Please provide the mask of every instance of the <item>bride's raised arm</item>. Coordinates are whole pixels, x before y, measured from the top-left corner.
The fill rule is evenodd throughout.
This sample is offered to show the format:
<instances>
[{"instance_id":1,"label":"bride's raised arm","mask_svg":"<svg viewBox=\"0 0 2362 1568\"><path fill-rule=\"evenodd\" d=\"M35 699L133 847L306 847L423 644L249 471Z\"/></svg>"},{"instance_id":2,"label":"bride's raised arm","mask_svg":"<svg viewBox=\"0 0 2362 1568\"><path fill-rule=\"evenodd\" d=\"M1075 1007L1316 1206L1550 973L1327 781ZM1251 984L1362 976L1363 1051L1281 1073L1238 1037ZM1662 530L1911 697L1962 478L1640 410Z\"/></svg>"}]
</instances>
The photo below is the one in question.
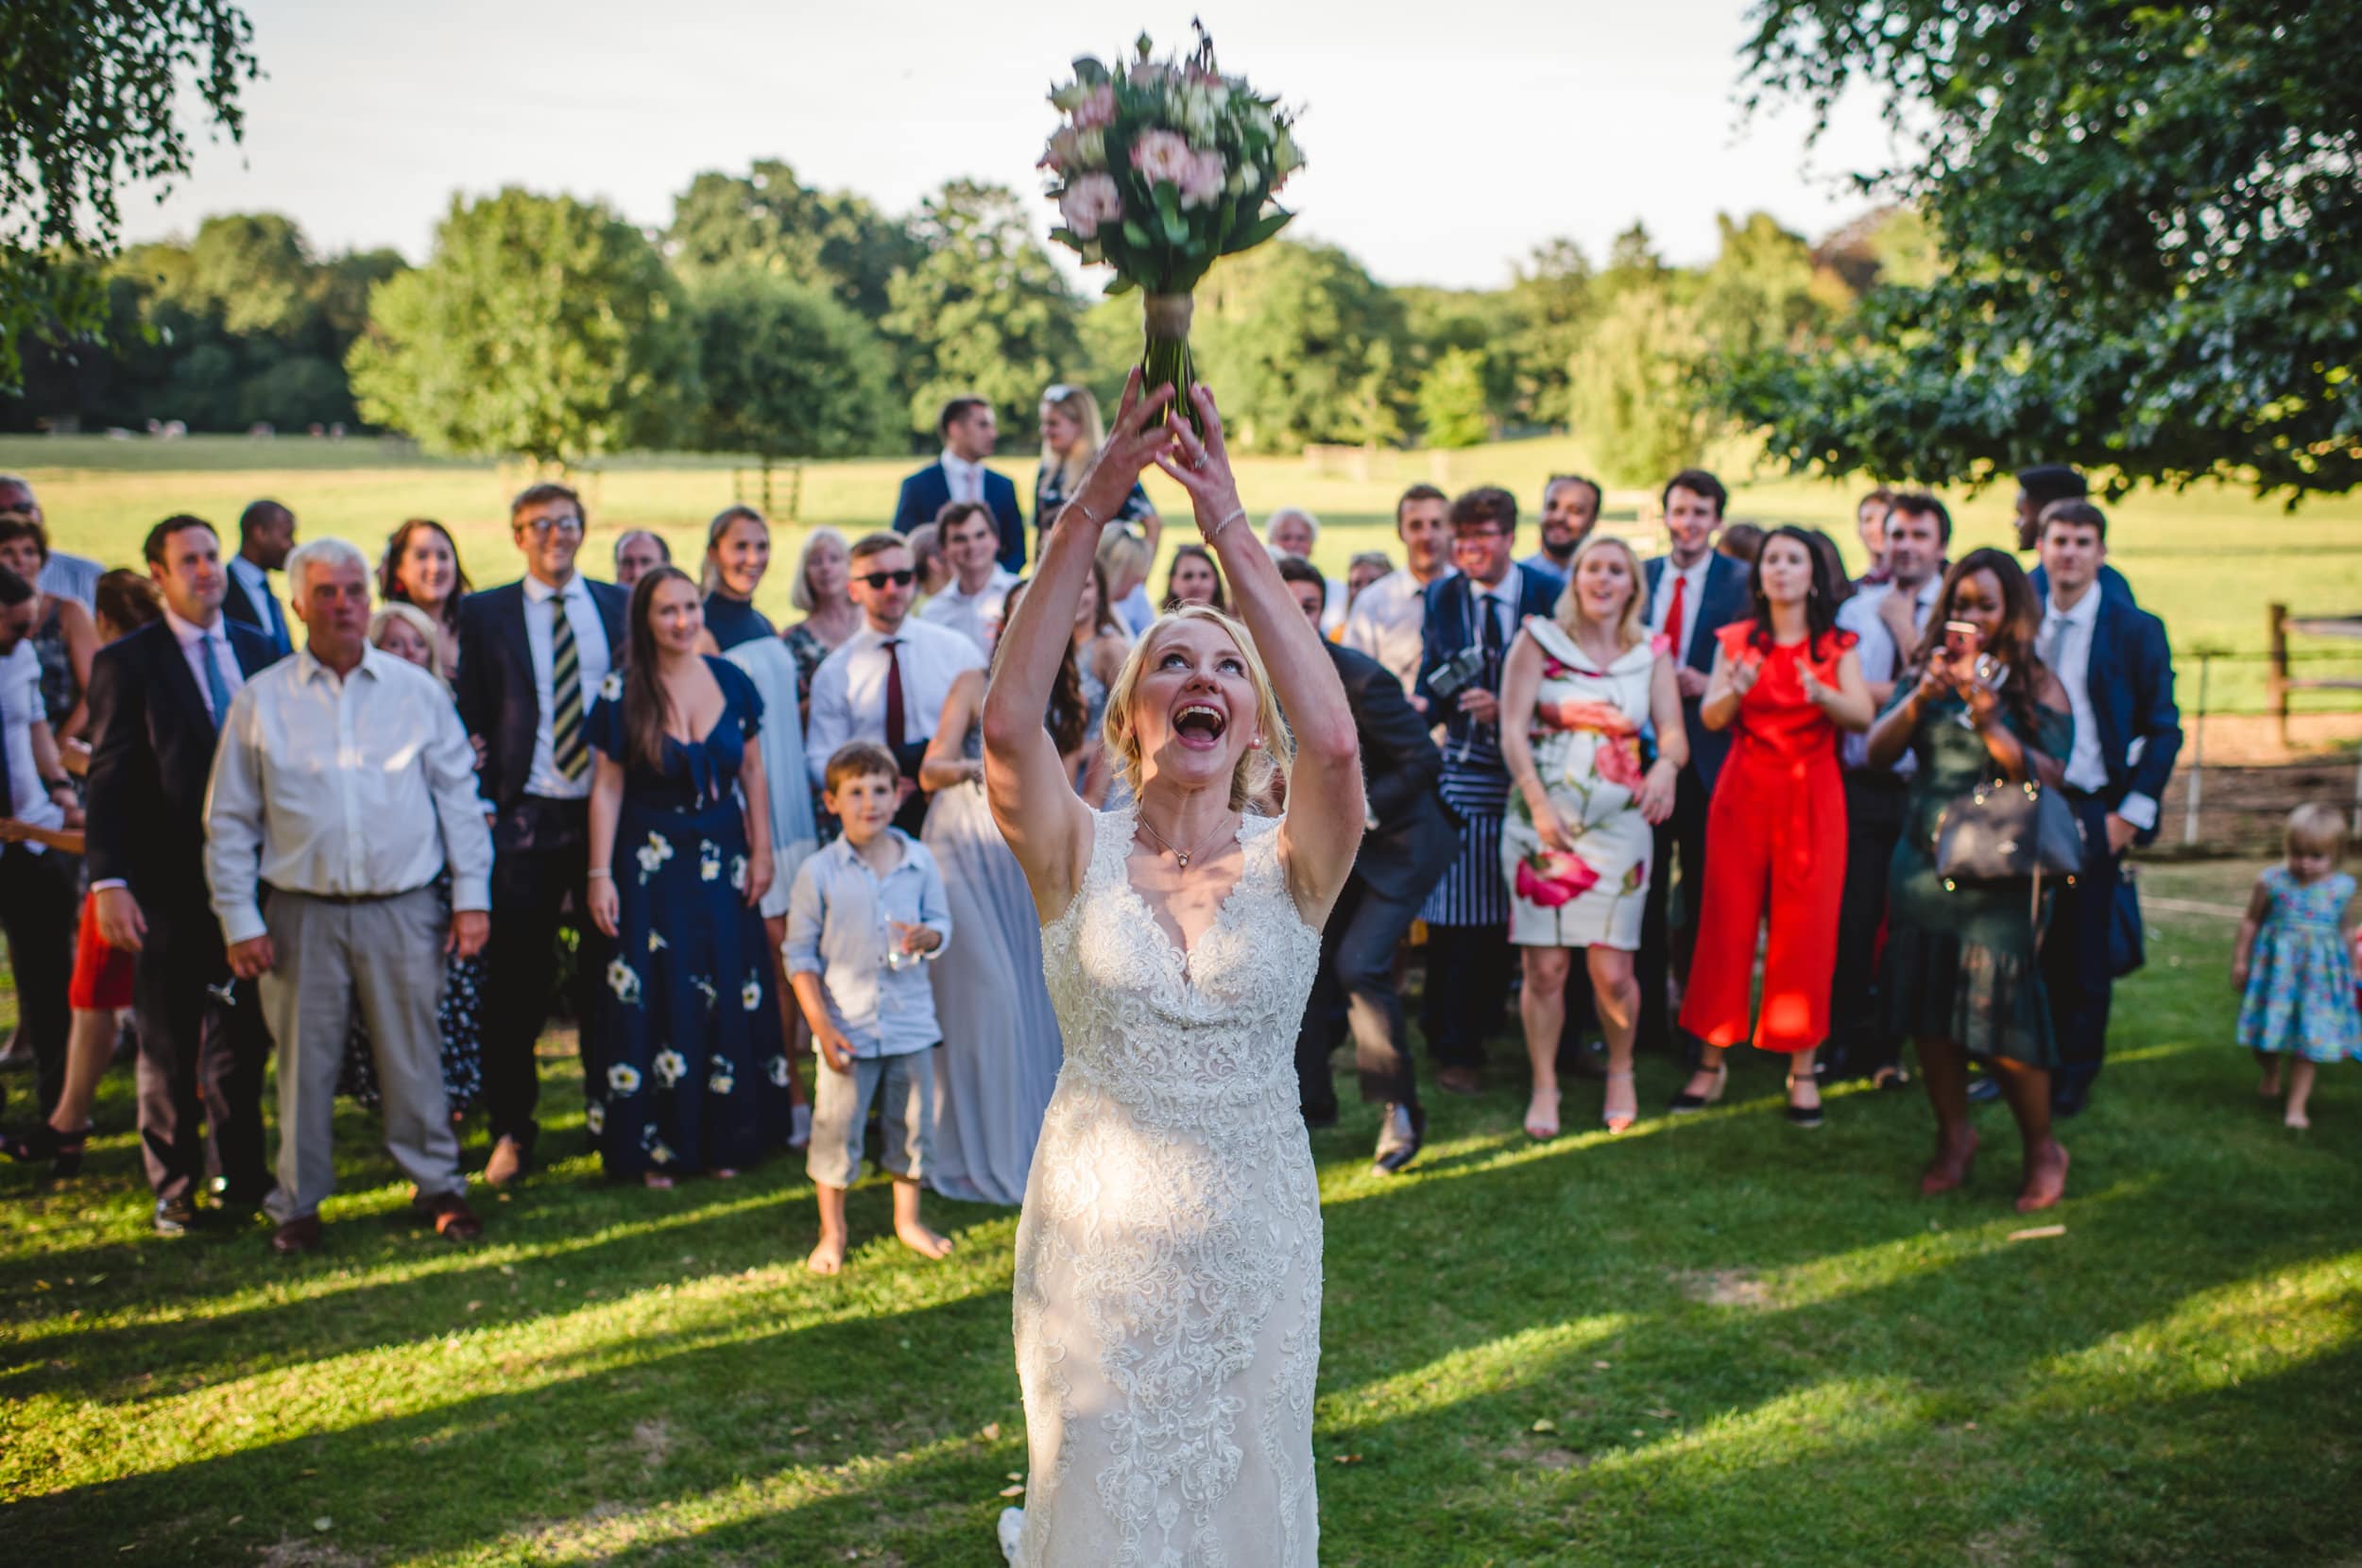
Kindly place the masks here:
<instances>
[{"instance_id":1,"label":"bride's raised arm","mask_svg":"<svg viewBox=\"0 0 2362 1568\"><path fill-rule=\"evenodd\" d=\"M1357 730L1336 669L1265 547L1247 521L1228 459L1221 419L1211 391L1200 383L1190 393L1205 433L1202 442L1185 419L1169 417L1173 444L1155 461L1190 495L1198 528L1222 566L1241 619L1254 639L1292 736L1296 754L1289 776L1281 849L1298 909L1311 926L1323 926L1354 864L1365 828L1366 808Z\"/></svg>"},{"instance_id":2,"label":"bride's raised arm","mask_svg":"<svg viewBox=\"0 0 2362 1568\"><path fill-rule=\"evenodd\" d=\"M1045 713L1061 661L1070 645L1082 594L1104 527L1125 503L1139 474L1171 439L1162 417L1171 388L1141 398L1138 370L1129 379L1112 431L1075 493L1050 528L1030 586L1001 635L998 658L984 703L983 727L987 792L995 819L1025 872L1041 917L1053 920L1071 903L1088 857L1093 814L1078 796L1045 724Z\"/></svg>"}]
</instances>

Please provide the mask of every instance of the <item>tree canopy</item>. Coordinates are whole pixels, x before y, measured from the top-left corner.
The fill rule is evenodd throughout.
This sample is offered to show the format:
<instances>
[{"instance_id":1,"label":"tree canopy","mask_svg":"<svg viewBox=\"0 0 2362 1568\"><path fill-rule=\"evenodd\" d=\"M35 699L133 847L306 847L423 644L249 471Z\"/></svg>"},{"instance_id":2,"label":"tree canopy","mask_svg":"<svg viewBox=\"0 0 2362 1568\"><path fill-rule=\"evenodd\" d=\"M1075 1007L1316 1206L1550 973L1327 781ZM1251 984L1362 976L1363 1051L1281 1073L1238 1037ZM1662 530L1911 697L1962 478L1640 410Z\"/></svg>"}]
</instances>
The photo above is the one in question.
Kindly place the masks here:
<instances>
[{"instance_id":1,"label":"tree canopy","mask_svg":"<svg viewBox=\"0 0 2362 1568\"><path fill-rule=\"evenodd\" d=\"M695 445L708 450L780 456L843 457L890 450L901 433L901 410L892 389L891 364L886 349L867 324L821 288L751 266L700 273L689 285L689 310L695 340L701 397L693 433Z\"/></svg>"},{"instance_id":2,"label":"tree canopy","mask_svg":"<svg viewBox=\"0 0 2362 1568\"><path fill-rule=\"evenodd\" d=\"M890 305L888 286L895 272L918 262L924 250L904 225L880 213L868 199L851 192L824 193L804 187L787 162L763 159L742 177L710 170L698 174L675 202L674 217L665 236L666 253L688 273L710 267L756 267L825 286L844 306L870 321L884 315Z\"/></svg>"},{"instance_id":3,"label":"tree canopy","mask_svg":"<svg viewBox=\"0 0 2362 1568\"><path fill-rule=\"evenodd\" d=\"M2353 380L2362 346L2362 34L2342 10L2245 0L2180 4L2039 0L1998 9L1965 0L1759 0L1746 57L1754 104L1802 99L1824 123L1840 96L1857 89L1877 95L1906 154L1893 167L1861 172L1862 186L1919 211L1935 232L1943 265L1922 284L1874 293L1835 349L1769 350L1735 362L1721 399L1732 415L1769 429L1772 450L1798 468L1971 481L2039 460L2110 469L2113 485L2219 477L2295 498L2362 483L2362 430Z\"/></svg>"}]
</instances>

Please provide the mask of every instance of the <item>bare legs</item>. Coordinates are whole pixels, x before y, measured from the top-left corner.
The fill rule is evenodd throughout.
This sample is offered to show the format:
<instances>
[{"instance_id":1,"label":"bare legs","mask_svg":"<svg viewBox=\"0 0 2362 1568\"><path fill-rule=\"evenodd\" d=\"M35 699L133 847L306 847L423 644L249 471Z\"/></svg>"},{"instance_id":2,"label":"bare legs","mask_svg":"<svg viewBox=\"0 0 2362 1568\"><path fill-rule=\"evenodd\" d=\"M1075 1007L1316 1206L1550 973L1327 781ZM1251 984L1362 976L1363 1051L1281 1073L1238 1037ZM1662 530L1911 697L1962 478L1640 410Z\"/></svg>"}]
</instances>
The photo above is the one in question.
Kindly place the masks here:
<instances>
[{"instance_id":1,"label":"bare legs","mask_svg":"<svg viewBox=\"0 0 2362 1568\"><path fill-rule=\"evenodd\" d=\"M1633 1125L1638 1112L1633 1074L1633 1056L1641 999L1633 953L1595 944L1587 949L1586 960L1597 1011L1607 1046L1608 1062L1602 1122L1611 1133L1620 1133Z\"/></svg>"},{"instance_id":2,"label":"bare legs","mask_svg":"<svg viewBox=\"0 0 2362 1568\"><path fill-rule=\"evenodd\" d=\"M2293 1129L2307 1129L2310 1124L2305 1109L2317 1076L2316 1063L2299 1057L2290 1066L2288 1096L2284 1119L2285 1125Z\"/></svg>"},{"instance_id":3,"label":"bare legs","mask_svg":"<svg viewBox=\"0 0 2362 1568\"><path fill-rule=\"evenodd\" d=\"M1988 1064L2021 1133L2024 1178L2015 1207L2028 1213L2050 1207L2062 1198L2070 1157L2051 1133L2050 1072L1996 1057ZM1966 1056L1956 1041L1924 1038L1918 1043L1922 1071L1938 1124L1937 1151L1922 1178L1921 1191L1929 1197L1952 1190L1967 1180L1979 1141L1968 1116Z\"/></svg>"},{"instance_id":4,"label":"bare legs","mask_svg":"<svg viewBox=\"0 0 2362 1568\"><path fill-rule=\"evenodd\" d=\"M1555 1073L1555 1061L1564 1025L1565 987L1570 966L1571 949L1551 946L1522 947L1523 975L1520 1006L1532 1080L1532 1099L1523 1122L1529 1135L1539 1140L1556 1136L1560 1130L1560 1091Z\"/></svg>"},{"instance_id":5,"label":"bare legs","mask_svg":"<svg viewBox=\"0 0 2362 1568\"><path fill-rule=\"evenodd\" d=\"M841 1272L847 1247L846 1213L846 1188L815 1183L821 1228L820 1239L807 1260L807 1268L815 1274L831 1275ZM893 1179L894 1231L903 1245L930 1259L940 1259L953 1250L953 1241L926 1226L920 1219L920 1190L917 1183L896 1175Z\"/></svg>"},{"instance_id":6,"label":"bare legs","mask_svg":"<svg viewBox=\"0 0 2362 1568\"><path fill-rule=\"evenodd\" d=\"M49 1125L58 1132L70 1135L81 1133L90 1124L92 1107L98 1085L109 1067L118 1027L113 1012L106 1010L76 1009L72 1014L68 1042L65 1078L58 1102L49 1118Z\"/></svg>"}]
</instances>

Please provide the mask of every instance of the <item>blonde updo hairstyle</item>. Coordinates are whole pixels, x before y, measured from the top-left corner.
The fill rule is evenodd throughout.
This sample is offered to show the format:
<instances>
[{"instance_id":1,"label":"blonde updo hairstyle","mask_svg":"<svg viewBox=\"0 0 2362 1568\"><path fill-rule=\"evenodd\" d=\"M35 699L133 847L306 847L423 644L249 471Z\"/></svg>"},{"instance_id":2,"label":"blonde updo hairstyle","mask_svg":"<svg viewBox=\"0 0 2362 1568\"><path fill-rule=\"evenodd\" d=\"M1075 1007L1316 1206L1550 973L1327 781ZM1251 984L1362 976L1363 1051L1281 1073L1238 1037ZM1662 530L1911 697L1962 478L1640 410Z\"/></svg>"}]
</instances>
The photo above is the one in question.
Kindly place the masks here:
<instances>
[{"instance_id":1,"label":"blonde updo hairstyle","mask_svg":"<svg viewBox=\"0 0 2362 1568\"><path fill-rule=\"evenodd\" d=\"M1615 632L1619 649L1627 652L1648 637L1646 615L1647 581L1642 564L1631 545L1619 537L1595 533L1579 547L1567 571L1566 586L1553 609L1553 621L1571 637L1580 637L1583 616L1575 583L1585 557L1597 552L1613 551L1622 557L1634 589Z\"/></svg>"},{"instance_id":2,"label":"blonde updo hairstyle","mask_svg":"<svg viewBox=\"0 0 2362 1568\"><path fill-rule=\"evenodd\" d=\"M1227 801L1231 810L1242 810L1252 798L1266 797L1275 779L1292 766L1294 749L1265 664L1244 624L1208 605L1190 604L1160 616L1132 646L1109 691L1103 729L1104 741L1134 798L1139 798L1144 782L1145 761L1134 717L1134 699L1163 631L1177 622L1200 619L1218 626L1240 651L1256 695L1255 724L1265 744L1245 750L1234 771Z\"/></svg>"}]
</instances>

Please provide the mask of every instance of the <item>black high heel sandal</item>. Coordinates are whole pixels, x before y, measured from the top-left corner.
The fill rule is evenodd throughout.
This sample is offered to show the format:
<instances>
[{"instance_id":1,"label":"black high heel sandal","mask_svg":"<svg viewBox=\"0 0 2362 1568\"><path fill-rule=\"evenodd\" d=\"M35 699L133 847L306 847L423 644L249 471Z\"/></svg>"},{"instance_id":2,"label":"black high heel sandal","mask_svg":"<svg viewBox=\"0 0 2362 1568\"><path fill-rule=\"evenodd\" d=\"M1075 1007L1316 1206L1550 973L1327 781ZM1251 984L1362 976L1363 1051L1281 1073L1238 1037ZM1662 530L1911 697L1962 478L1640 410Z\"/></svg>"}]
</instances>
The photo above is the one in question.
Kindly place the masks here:
<instances>
[{"instance_id":1,"label":"black high heel sandal","mask_svg":"<svg viewBox=\"0 0 2362 1568\"><path fill-rule=\"evenodd\" d=\"M67 1178L79 1174L91 1128L87 1125L77 1133L64 1133L44 1122L36 1124L28 1133L0 1134L0 1152L15 1163L49 1162L53 1178Z\"/></svg>"}]
</instances>

